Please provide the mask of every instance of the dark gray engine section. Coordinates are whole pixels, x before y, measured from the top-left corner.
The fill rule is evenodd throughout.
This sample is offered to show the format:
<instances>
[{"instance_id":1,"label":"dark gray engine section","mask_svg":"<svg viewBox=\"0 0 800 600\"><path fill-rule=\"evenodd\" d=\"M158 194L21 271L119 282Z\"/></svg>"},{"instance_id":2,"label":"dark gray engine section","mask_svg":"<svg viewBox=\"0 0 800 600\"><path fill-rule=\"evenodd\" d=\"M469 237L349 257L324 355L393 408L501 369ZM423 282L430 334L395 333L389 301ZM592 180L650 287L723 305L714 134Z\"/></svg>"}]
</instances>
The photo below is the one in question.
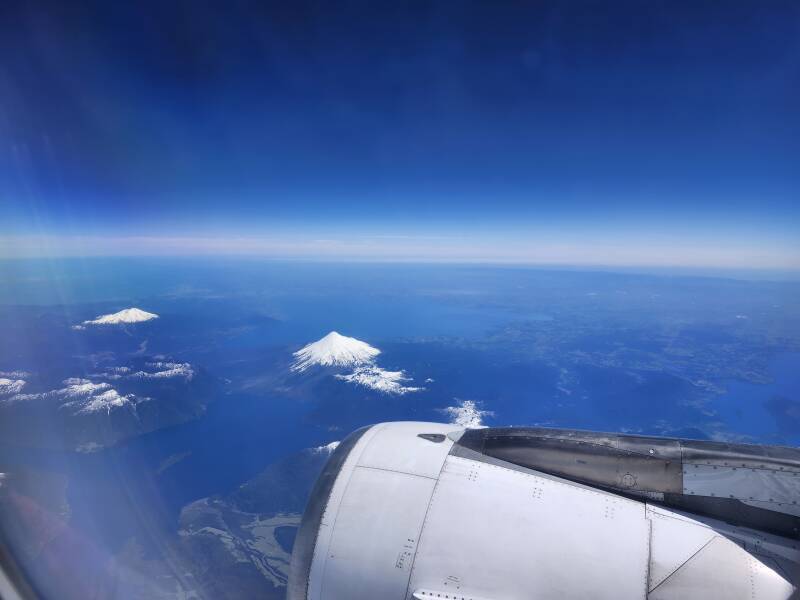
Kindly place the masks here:
<instances>
[{"instance_id":1,"label":"dark gray engine section","mask_svg":"<svg viewBox=\"0 0 800 600\"><path fill-rule=\"evenodd\" d=\"M775 446L764 446L543 428L487 428L466 430L456 445L486 456L581 483L677 508L795 539L800 539L800 449Z\"/></svg>"}]
</instances>

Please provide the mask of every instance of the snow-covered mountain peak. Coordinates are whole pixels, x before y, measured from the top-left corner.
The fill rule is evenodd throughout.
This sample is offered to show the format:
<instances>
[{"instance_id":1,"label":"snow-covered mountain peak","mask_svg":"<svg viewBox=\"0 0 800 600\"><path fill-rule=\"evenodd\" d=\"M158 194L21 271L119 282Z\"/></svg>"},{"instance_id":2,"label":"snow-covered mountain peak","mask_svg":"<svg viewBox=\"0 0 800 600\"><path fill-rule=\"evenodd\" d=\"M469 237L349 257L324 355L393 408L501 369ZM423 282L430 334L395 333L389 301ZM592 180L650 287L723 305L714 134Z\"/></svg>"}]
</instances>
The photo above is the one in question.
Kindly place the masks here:
<instances>
[{"instance_id":1,"label":"snow-covered mountain peak","mask_svg":"<svg viewBox=\"0 0 800 600\"><path fill-rule=\"evenodd\" d=\"M128 308L115 313L102 315L93 320L84 321L84 325L104 325L123 324L144 322L159 318L157 314L152 313L136 308Z\"/></svg>"},{"instance_id":2,"label":"snow-covered mountain peak","mask_svg":"<svg viewBox=\"0 0 800 600\"><path fill-rule=\"evenodd\" d=\"M326 366L343 366L348 367L369 364L381 351L360 340L342 335L337 332L332 331L321 339L306 346L294 353L295 359L292 370L298 372L302 372L315 365Z\"/></svg>"}]
</instances>

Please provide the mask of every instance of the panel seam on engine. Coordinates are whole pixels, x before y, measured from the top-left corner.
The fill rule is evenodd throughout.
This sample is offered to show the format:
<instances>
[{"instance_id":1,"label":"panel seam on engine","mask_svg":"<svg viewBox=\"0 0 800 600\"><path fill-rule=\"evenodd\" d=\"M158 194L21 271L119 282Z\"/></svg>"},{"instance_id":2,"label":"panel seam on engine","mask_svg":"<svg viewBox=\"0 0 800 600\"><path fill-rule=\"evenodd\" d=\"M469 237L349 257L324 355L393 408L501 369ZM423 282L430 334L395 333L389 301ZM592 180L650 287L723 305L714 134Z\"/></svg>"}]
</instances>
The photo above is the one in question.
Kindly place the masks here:
<instances>
[{"instance_id":1,"label":"panel seam on engine","mask_svg":"<svg viewBox=\"0 0 800 600\"><path fill-rule=\"evenodd\" d=\"M439 475L435 479L435 483L428 503L425 512L420 529L416 546L409 573L406 592L403 598L408 598L411 591L411 585L416 564L416 558L422 546L424 533L428 518L429 513L435 497L439 488L441 474L446 464L450 457L449 452L443 461L439 471Z\"/></svg>"},{"instance_id":2,"label":"panel seam on engine","mask_svg":"<svg viewBox=\"0 0 800 600\"><path fill-rule=\"evenodd\" d=\"M710 539L701 547L670 573L656 585L653 589L648 592L648 596L652 593L672 577L686 565L701 552L719 536L714 536Z\"/></svg>"},{"instance_id":3,"label":"panel seam on engine","mask_svg":"<svg viewBox=\"0 0 800 600\"><path fill-rule=\"evenodd\" d=\"M427 475L423 475L395 469L391 469L380 467L374 466L360 465L356 465L355 469L368 469L388 472L411 476L423 478L431 480L438 480L438 477L432 477Z\"/></svg>"}]
</instances>

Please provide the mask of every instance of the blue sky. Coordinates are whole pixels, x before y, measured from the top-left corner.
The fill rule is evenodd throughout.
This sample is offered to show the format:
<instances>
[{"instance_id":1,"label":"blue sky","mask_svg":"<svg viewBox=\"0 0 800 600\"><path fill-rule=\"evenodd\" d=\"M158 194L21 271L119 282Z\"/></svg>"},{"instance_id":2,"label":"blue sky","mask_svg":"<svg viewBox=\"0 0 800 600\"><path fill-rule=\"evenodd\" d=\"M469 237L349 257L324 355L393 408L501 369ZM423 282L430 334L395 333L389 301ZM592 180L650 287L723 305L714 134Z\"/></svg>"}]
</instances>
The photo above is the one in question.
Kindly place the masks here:
<instances>
[{"instance_id":1,"label":"blue sky","mask_svg":"<svg viewBox=\"0 0 800 600\"><path fill-rule=\"evenodd\" d=\"M245 253L280 257L415 260L465 260L570 264L730 266L800 269L800 6L795 2L413 2L407 3L339 2L110 3L92 0L80 3L8 2L0 15L0 255Z\"/></svg>"}]
</instances>

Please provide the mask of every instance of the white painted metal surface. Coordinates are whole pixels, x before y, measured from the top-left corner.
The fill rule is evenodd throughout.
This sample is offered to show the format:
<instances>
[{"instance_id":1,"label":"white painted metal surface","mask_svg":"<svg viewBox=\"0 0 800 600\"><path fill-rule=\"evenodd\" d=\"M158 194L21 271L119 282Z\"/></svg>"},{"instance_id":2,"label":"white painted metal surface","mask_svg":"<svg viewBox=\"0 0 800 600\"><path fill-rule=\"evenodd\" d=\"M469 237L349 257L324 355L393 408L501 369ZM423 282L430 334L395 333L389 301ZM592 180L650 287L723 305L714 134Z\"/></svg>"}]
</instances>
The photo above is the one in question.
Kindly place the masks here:
<instances>
[{"instance_id":1,"label":"white painted metal surface","mask_svg":"<svg viewBox=\"0 0 800 600\"><path fill-rule=\"evenodd\" d=\"M416 437L418 433L446 434L458 428L449 425L421 423L379 424L366 432L350 453L337 478L321 521L309 578L308 598L313 600L373 598L377 596L396 599L405 597L412 562L420 530L439 472L452 444L449 438L437 443Z\"/></svg>"},{"instance_id":2,"label":"white painted metal surface","mask_svg":"<svg viewBox=\"0 0 800 600\"><path fill-rule=\"evenodd\" d=\"M320 523L308 580L308 600L320 600L331 596L323 592L322 584L326 561L333 536L335 520L338 513L338 509L346 490L351 476L364 449L370 441L385 425L377 425L366 432L351 451L336 479Z\"/></svg>"},{"instance_id":3,"label":"white painted metal surface","mask_svg":"<svg viewBox=\"0 0 800 600\"><path fill-rule=\"evenodd\" d=\"M507 599L525 598L550 599L574 598L643 599L646 594L649 531L643 504L606 493L577 487L550 477L540 477L505 468L456 457L448 457L428 512L411 578L411 589L435 589L472 597Z\"/></svg>"},{"instance_id":4,"label":"white painted metal surface","mask_svg":"<svg viewBox=\"0 0 800 600\"><path fill-rule=\"evenodd\" d=\"M749 600L763 598L791 598L794 588L774 570L736 544L721 536L716 536L650 593L649 600Z\"/></svg>"},{"instance_id":5,"label":"white painted metal surface","mask_svg":"<svg viewBox=\"0 0 800 600\"><path fill-rule=\"evenodd\" d=\"M440 444L417 437L419 433L445 435L459 429L455 426L442 424L407 422L391 424L382 428L380 432L366 448L358 463L362 467L380 468L437 479L444 460L452 446L452 441L446 438Z\"/></svg>"},{"instance_id":6,"label":"white painted metal surface","mask_svg":"<svg viewBox=\"0 0 800 600\"><path fill-rule=\"evenodd\" d=\"M329 546L323 575L322 598L360 598L364 590L370 590L373 598L400 598L404 597L420 530L435 483L434 479L371 468L356 468L350 479L347 495L343 498L337 514L334 535Z\"/></svg>"},{"instance_id":7,"label":"white painted metal surface","mask_svg":"<svg viewBox=\"0 0 800 600\"><path fill-rule=\"evenodd\" d=\"M648 509L647 514L651 524L650 562L649 583L648 589L651 591L660 585L679 568L713 539L717 536L715 531L690 520L678 517L669 511Z\"/></svg>"},{"instance_id":8,"label":"white painted metal surface","mask_svg":"<svg viewBox=\"0 0 800 600\"><path fill-rule=\"evenodd\" d=\"M751 531L720 524L713 528L714 521L695 519L685 514L658 507L649 507L647 513L652 525L650 577L650 600L671 600L682 598L689 600L705 598L731 599L790 598L794 590L774 558L781 554L796 561L800 556L795 549L776 546L774 536L765 536Z\"/></svg>"}]
</instances>

